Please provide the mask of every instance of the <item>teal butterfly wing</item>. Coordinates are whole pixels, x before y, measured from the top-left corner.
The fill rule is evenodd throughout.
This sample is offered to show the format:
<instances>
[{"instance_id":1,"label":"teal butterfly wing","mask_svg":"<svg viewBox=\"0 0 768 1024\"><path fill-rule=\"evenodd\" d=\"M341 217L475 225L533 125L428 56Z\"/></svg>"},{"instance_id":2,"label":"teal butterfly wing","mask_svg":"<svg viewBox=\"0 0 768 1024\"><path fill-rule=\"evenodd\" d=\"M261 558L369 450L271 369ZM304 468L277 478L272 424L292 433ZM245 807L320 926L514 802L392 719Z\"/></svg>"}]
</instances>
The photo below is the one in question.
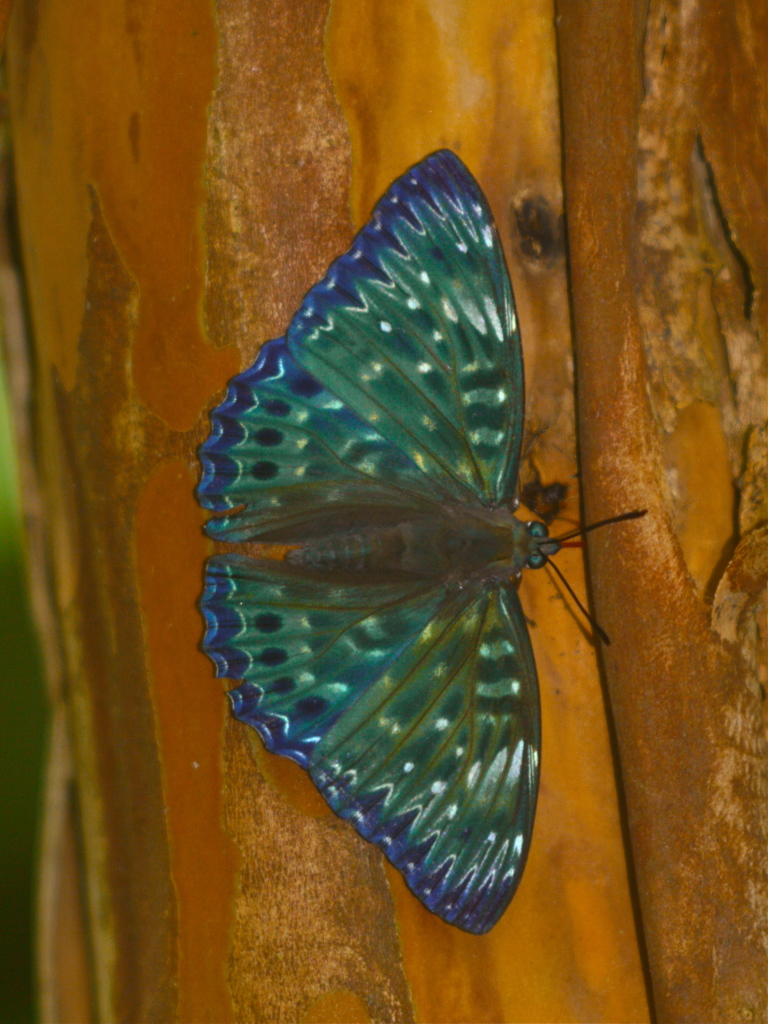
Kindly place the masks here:
<instances>
[{"instance_id":1,"label":"teal butterfly wing","mask_svg":"<svg viewBox=\"0 0 768 1024\"><path fill-rule=\"evenodd\" d=\"M207 625L203 647L214 662L218 676L246 680L230 695L236 715L257 728L269 750L289 757L306 768L317 740L382 673L412 639L425 629L443 601L440 592L415 580L372 586L309 575L282 563L229 555L210 558L206 570L206 587L201 604Z\"/></svg>"},{"instance_id":2,"label":"teal butterfly wing","mask_svg":"<svg viewBox=\"0 0 768 1024\"><path fill-rule=\"evenodd\" d=\"M514 895L529 847L536 794L540 732L535 666L516 591L507 583L477 581L467 588L427 585L419 580L369 584L302 573L292 567L235 556L217 556L209 561L203 606L207 627L204 645L221 675L245 680L229 694L235 715L258 730L268 749L292 758L306 768L332 808L366 838L380 846L427 908L459 927L478 933L491 929Z\"/></svg>"},{"instance_id":3,"label":"teal butterfly wing","mask_svg":"<svg viewBox=\"0 0 768 1024\"><path fill-rule=\"evenodd\" d=\"M516 591L508 583L477 583L474 593L455 592L430 624L324 736L313 753L309 771L333 809L384 850L416 896L432 911L456 926L475 933L487 932L502 915L518 886L530 844L537 789L540 730L538 694L534 662Z\"/></svg>"},{"instance_id":4,"label":"teal butterfly wing","mask_svg":"<svg viewBox=\"0 0 768 1024\"><path fill-rule=\"evenodd\" d=\"M254 365L231 381L225 401L212 413L212 433L199 451L204 473L197 494L203 506L219 513L244 506L236 517L222 516L208 522L208 534L221 540L302 539L320 523L369 521L372 514L398 519L403 509L473 500L489 506L513 501L523 426L523 372L521 347L510 283L495 225L479 186L454 154L444 151L432 155L393 184L351 246L306 297L284 337L264 345Z\"/></svg>"},{"instance_id":5,"label":"teal butterfly wing","mask_svg":"<svg viewBox=\"0 0 768 1024\"><path fill-rule=\"evenodd\" d=\"M197 493L202 506L222 514L208 521L206 531L215 539L237 542L252 540L301 540L322 531L325 524L351 529L359 522L370 522L372 516L395 521L419 504L427 508L450 500L450 494L429 480L408 457L347 408L339 399L300 366L287 347L285 337L264 344L254 365L231 380L224 400L211 414L212 432L199 451L203 474Z\"/></svg>"},{"instance_id":6,"label":"teal butterfly wing","mask_svg":"<svg viewBox=\"0 0 768 1024\"><path fill-rule=\"evenodd\" d=\"M463 509L495 509L514 501L523 421L523 364L511 289L493 221L480 189L456 156L441 151L422 162L392 185L351 247L308 294L284 337L265 345L253 367L233 379L223 402L212 412L212 434L199 450L204 473L197 493L202 504L218 514L205 527L211 537L231 541L274 539L296 542L423 517L461 519ZM224 555L209 560L202 606L207 626L203 645L220 675L244 681L230 694L236 716L257 728L269 750L291 757L307 769L334 810L381 847L425 905L461 928L482 933L499 918L518 884L531 836L538 783L539 711L535 666L517 593L496 572L473 574L472 579L336 574Z\"/></svg>"},{"instance_id":7,"label":"teal butterfly wing","mask_svg":"<svg viewBox=\"0 0 768 1024\"><path fill-rule=\"evenodd\" d=\"M493 505L513 500L523 428L523 364L515 307L503 253L491 213L478 185L456 155L444 150L429 157L397 180L377 205L348 252L333 263L324 280L309 292L287 331L288 346L297 359L355 413L409 456L433 481L449 489L454 496Z\"/></svg>"}]
</instances>

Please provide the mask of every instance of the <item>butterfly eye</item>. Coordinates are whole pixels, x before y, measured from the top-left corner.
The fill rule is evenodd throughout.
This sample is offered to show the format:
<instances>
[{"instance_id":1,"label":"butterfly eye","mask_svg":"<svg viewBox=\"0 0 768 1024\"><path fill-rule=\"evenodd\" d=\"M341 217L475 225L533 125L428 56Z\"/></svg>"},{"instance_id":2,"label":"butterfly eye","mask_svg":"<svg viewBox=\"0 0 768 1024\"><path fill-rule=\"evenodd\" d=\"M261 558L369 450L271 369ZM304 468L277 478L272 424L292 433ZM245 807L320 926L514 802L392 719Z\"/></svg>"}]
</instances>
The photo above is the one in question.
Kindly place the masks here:
<instances>
[{"instance_id":1,"label":"butterfly eye","mask_svg":"<svg viewBox=\"0 0 768 1024\"><path fill-rule=\"evenodd\" d=\"M547 561L547 557L539 550L533 552L528 556L526 565L530 568L535 569L543 567Z\"/></svg>"},{"instance_id":2,"label":"butterfly eye","mask_svg":"<svg viewBox=\"0 0 768 1024\"><path fill-rule=\"evenodd\" d=\"M526 524L528 532L531 537L537 538L548 537L548 529L544 523L536 521L531 521Z\"/></svg>"}]
</instances>

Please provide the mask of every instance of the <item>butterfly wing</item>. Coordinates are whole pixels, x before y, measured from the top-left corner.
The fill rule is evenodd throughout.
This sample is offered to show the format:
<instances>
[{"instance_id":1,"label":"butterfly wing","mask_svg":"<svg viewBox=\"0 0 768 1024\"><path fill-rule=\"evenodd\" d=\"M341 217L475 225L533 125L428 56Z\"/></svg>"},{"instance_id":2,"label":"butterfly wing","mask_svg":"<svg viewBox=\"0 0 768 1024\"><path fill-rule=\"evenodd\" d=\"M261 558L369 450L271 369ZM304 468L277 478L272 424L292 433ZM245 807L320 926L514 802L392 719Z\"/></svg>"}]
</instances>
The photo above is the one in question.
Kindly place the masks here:
<instances>
[{"instance_id":1,"label":"butterfly wing","mask_svg":"<svg viewBox=\"0 0 768 1024\"><path fill-rule=\"evenodd\" d=\"M481 582L459 589L411 582L369 585L304 575L278 563L259 562L234 556L220 556L210 560L203 606L208 627L204 644L222 675L245 680L230 694L235 715L257 728L270 750L287 755L306 767L332 808L368 839L378 844L427 908L464 930L486 932L503 913L519 882L529 845L537 793L540 728L535 666L516 590L504 583Z\"/></svg>"},{"instance_id":2,"label":"butterfly wing","mask_svg":"<svg viewBox=\"0 0 768 1024\"><path fill-rule=\"evenodd\" d=\"M392 185L351 247L307 295L285 336L264 346L255 364L232 380L225 401L212 412L212 434L199 450L204 473L197 493L203 506L217 512L236 512L208 522L208 534L225 540L271 539L300 540L332 523L335 530L364 522L396 521L403 510L466 501L490 505L513 500L523 422L523 373L521 349L509 277L492 217L477 183L457 157L444 150L424 160Z\"/></svg>"},{"instance_id":3,"label":"butterfly wing","mask_svg":"<svg viewBox=\"0 0 768 1024\"><path fill-rule=\"evenodd\" d=\"M406 455L350 410L340 400L300 366L290 352L283 337L265 344L253 366L231 380L225 399L211 414L212 432L199 451L203 472L197 495L203 506L217 512L233 512L210 520L205 527L211 537L234 542L256 539L304 540L324 529L352 529L360 523L402 518L406 510L449 500L450 496L427 477Z\"/></svg>"},{"instance_id":4,"label":"butterfly wing","mask_svg":"<svg viewBox=\"0 0 768 1024\"><path fill-rule=\"evenodd\" d=\"M333 263L324 280L309 292L287 331L288 346L299 362L352 410L458 498L492 504L510 501L514 496L523 426L523 368L520 341L511 287L499 238L489 209L479 186L457 156L441 150L422 161L391 185L348 252Z\"/></svg>"},{"instance_id":5,"label":"butterfly wing","mask_svg":"<svg viewBox=\"0 0 768 1024\"><path fill-rule=\"evenodd\" d=\"M289 757L308 769L312 752L323 734L426 627L443 602L442 592L419 581L376 585L344 582L333 576L308 575L282 562L256 560L234 554L210 558L206 570L206 585L201 604L207 627L202 646L215 663L217 676L245 680L231 695L235 715L258 730L269 750Z\"/></svg>"},{"instance_id":6,"label":"butterfly wing","mask_svg":"<svg viewBox=\"0 0 768 1024\"><path fill-rule=\"evenodd\" d=\"M392 185L349 250L307 296L284 337L264 346L254 366L232 380L225 399L212 415L212 434L200 449L204 473L198 491L202 505L222 514L207 524L208 535L226 540L277 539L289 541L407 518L459 504L491 506L512 500L516 484L523 416L523 369L510 283L492 218L478 186L458 158L444 151L427 158ZM539 714L535 667L516 591L496 580L473 580L460 587L436 581L358 581L230 555L209 560L202 607L208 625L203 645L221 675L244 680L231 694L234 713L259 731L268 748L305 766L335 811L383 849L419 898L434 912L468 931L486 932L500 916L518 885L530 840L538 780Z\"/></svg>"}]
</instances>

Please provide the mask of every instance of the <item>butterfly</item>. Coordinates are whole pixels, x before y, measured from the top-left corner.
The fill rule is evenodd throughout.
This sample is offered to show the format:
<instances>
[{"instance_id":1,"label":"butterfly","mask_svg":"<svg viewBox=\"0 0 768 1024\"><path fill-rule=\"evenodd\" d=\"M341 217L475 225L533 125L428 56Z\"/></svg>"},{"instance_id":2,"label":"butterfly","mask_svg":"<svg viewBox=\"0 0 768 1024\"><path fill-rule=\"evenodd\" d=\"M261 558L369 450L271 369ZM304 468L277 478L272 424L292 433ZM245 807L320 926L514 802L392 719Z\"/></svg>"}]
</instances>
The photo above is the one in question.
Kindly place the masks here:
<instances>
[{"instance_id":1,"label":"butterfly","mask_svg":"<svg viewBox=\"0 0 768 1024\"><path fill-rule=\"evenodd\" d=\"M257 730L269 751L291 758L306 770L333 810L383 851L426 907L460 929L483 934L497 922L517 890L530 846L537 798L541 736L536 666L515 582L525 567L540 568L560 547L542 522L523 522L514 515L524 416L523 355L511 285L493 216L477 182L456 155L444 149L425 158L392 184L349 249L308 292L284 336L265 344L253 365L230 381L225 399L211 413L211 433L200 449L199 501L216 515L205 526L211 539L232 542L269 541L294 545L283 560L258 560L232 553L209 558L201 606L207 627L202 645L220 676L242 681L229 695L234 715Z\"/></svg>"}]
</instances>

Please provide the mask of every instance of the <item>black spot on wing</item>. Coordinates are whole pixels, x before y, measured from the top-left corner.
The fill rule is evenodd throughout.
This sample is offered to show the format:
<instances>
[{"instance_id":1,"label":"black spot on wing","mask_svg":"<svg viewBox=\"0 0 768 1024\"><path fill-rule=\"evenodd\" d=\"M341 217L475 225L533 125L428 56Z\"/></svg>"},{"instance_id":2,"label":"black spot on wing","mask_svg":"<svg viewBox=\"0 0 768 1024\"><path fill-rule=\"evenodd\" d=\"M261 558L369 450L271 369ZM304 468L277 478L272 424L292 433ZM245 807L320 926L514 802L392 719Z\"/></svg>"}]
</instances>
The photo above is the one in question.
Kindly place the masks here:
<instances>
[{"instance_id":1,"label":"black spot on wing","mask_svg":"<svg viewBox=\"0 0 768 1024\"><path fill-rule=\"evenodd\" d=\"M258 615L254 621L255 628L261 632L266 633L272 633L277 631L282 625L283 620L281 616L275 613L266 612Z\"/></svg>"},{"instance_id":2,"label":"black spot on wing","mask_svg":"<svg viewBox=\"0 0 768 1024\"><path fill-rule=\"evenodd\" d=\"M272 427L263 427L255 433L256 440L260 445L270 447L280 444L284 438L282 431Z\"/></svg>"},{"instance_id":3,"label":"black spot on wing","mask_svg":"<svg viewBox=\"0 0 768 1024\"><path fill-rule=\"evenodd\" d=\"M258 480L265 480L272 479L277 475L278 467L273 461L261 460L254 464L251 470L251 475Z\"/></svg>"},{"instance_id":4,"label":"black spot on wing","mask_svg":"<svg viewBox=\"0 0 768 1024\"><path fill-rule=\"evenodd\" d=\"M287 416L291 410L291 406L283 400L279 399L272 399L260 402L260 408L272 415L282 417Z\"/></svg>"},{"instance_id":5,"label":"black spot on wing","mask_svg":"<svg viewBox=\"0 0 768 1024\"><path fill-rule=\"evenodd\" d=\"M275 667L284 663L287 659L287 653L283 648L277 647L268 647L263 649L259 657L259 661L264 665L268 667Z\"/></svg>"}]
</instances>

